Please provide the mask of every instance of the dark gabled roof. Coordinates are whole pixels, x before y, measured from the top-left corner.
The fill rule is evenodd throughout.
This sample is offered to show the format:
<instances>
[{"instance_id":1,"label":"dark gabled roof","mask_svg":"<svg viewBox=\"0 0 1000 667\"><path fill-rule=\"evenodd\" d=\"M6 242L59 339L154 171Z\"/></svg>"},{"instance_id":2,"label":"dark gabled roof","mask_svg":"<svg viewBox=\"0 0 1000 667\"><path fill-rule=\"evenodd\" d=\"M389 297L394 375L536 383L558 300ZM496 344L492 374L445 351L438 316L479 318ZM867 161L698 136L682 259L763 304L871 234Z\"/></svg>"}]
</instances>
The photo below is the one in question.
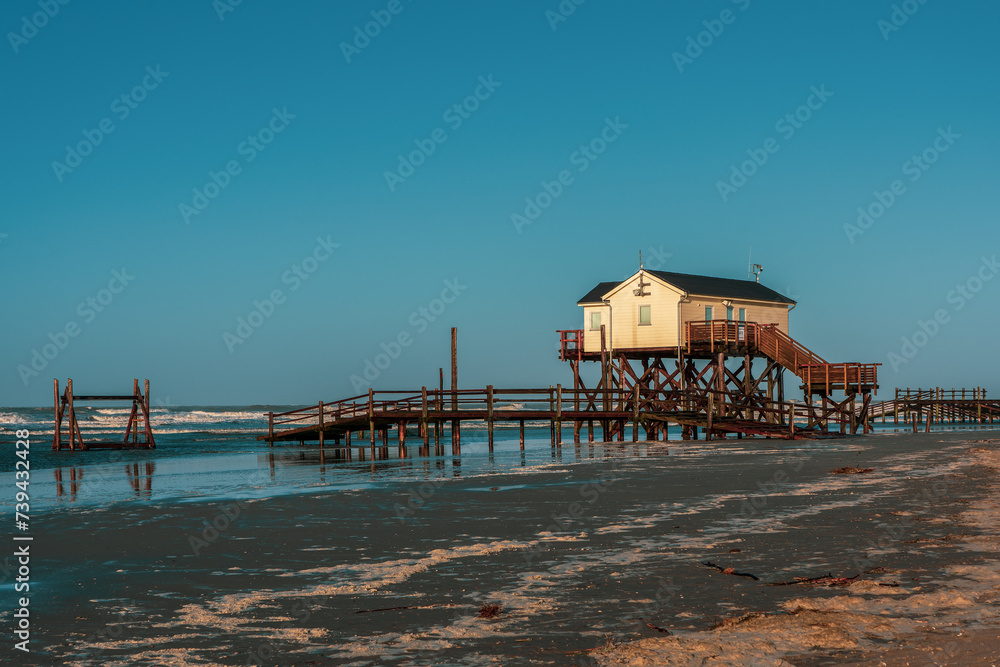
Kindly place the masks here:
<instances>
[{"instance_id":1,"label":"dark gabled roof","mask_svg":"<svg viewBox=\"0 0 1000 667\"><path fill-rule=\"evenodd\" d=\"M657 271L649 271L652 275L691 294L706 296L729 297L741 299L792 304L796 302L767 287L754 281L703 276Z\"/></svg>"},{"instance_id":2,"label":"dark gabled roof","mask_svg":"<svg viewBox=\"0 0 1000 667\"><path fill-rule=\"evenodd\" d=\"M765 286L753 281L684 274L659 271L646 271L650 274L692 295L710 296L788 304L795 304L796 302ZM601 303L604 295L622 282L602 282L593 289L579 301L578 305Z\"/></svg>"},{"instance_id":3,"label":"dark gabled roof","mask_svg":"<svg viewBox=\"0 0 1000 667\"><path fill-rule=\"evenodd\" d=\"M578 305L598 303L602 303L602 299L603 295L610 291L615 287L619 285L622 281L617 282L601 282L578 301Z\"/></svg>"}]
</instances>

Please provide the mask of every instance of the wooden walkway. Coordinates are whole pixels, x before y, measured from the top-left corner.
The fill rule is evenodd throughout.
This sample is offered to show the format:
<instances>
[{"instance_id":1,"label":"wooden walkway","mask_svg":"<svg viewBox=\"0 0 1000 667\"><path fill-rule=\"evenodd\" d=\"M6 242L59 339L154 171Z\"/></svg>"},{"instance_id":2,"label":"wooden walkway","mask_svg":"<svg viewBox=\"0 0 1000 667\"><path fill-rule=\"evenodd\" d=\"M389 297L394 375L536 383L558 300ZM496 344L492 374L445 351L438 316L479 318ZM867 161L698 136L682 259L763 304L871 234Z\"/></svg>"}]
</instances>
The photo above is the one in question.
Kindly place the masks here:
<instances>
[{"instance_id":1,"label":"wooden walkway","mask_svg":"<svg viewBox=\"0 0 1000 667\"><path fill-rule=\"evenodd\" d=\"M627 423L632 423L632 441L640 441L640 430L645 431L643 440L666 440L666 425L675 424L695 427L704 431L707 440L732 434L791 439L827 436L832 421L841 434L855 429L844 411L827 406L812 406L801 403L771 401L757 396L735 400L730 392L688 392L646 389L636 386L631 391L609 390L572 390L557 386L546 389L522 389L430 390L425 387L415 392L369 390L369 394L281 413L268 413L268 433L257 438L270 443L286 441L330 443L349 448L388 447L390 429L395 429L400 449L406 446L407 426L416 426L422 449L439 448L445 431L449 429L453 453L460 451L461 423L471 421L485 423L489 449L493 450L495 425L518 423L520 447L524 449L524 431L526 422L549 422L551 444L562 445L564 426L571 426L573 442L579 442L586 428L588 441L595 441L595 425L601 429L601 441L610 441L609 433L624 441Z\"/></svg>"},{"instance_id":2,"label":"wooden walkway","mask_svg":"<svg viewBox=\"0 0 1000 667\"><path fill-rule=\"evenodd\" d=\"M979 387L971 389L897 389L893 399L873 404L869 407L869 419L876 422L879 418L884 425L890 416L894 425L912 423L915 433L921 424L925 424L925 430L929 431L933 423L957 424L961 423L992 424L1000 421L1000 400L987 398L985 389Z\"/></svg>"}]
</instances>

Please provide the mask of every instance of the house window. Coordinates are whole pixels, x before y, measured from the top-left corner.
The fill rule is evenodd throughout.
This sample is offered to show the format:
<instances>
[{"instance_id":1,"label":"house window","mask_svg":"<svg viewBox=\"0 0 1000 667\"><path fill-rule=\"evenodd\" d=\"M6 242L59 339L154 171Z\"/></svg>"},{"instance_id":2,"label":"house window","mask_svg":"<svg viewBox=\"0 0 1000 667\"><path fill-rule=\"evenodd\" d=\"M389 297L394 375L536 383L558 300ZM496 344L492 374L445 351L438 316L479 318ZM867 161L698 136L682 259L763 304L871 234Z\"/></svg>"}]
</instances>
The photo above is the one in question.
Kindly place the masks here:
<instances>
[{"instance_id":1,"label":"house window","mask_svg":"<svg viewBox=\"0 0 1000 667\"><path fill-rule=\"evenodd\" d=\"M726 319L729 320L733 320L733 318L734 310L732 306L727 306L727 310Z\"/></svg>"},{"instance_id":2,"label":"house window","mask_svg":"<svg viewBox=\"0 0 1000 667\"><path fill-rule=\"evenodd\" d=\"M590 320L590 329L593 331L600 330L601 326L601 312L592 312Z\"/></svg>"},{"instance_id":3,"label":"house window","mask_svg":"<svg viewBox=\"0 0 1000 667\"><path fill-rule=\"evenodd\" d=\"M738 312L739 314L739 321L742 322L746 322L746 308L740 308Z\"/></svg>"},{"instance_id":4,"label":"house window","mask_svg":"<svg viewBox=\"0 0 1000 667\"><path fill-rule=\"evenodd\" d=\"M639 307L639 325L651 325L651 306L647 305L643 305Z\"/></svg>"},{"instance_id":5,"label":"house window","mask_svg":"<svg viewBox=\"0 0 1000 667\"><path fill-rule=\"evenodd\" d=\"M713 318L713 306L706 306L705 309L705 320L710 322Z\"/></svg>"}]
</instances>

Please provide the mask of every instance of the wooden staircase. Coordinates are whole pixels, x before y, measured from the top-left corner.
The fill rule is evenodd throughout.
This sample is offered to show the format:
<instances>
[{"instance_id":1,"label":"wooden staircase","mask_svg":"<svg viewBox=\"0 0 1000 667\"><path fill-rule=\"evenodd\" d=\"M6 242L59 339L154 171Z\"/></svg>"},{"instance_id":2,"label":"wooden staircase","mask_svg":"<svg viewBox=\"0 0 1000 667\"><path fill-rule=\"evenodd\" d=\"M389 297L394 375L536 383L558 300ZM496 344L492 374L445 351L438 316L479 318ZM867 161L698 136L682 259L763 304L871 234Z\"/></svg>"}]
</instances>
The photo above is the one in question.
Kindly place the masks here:
<instances>
[{"instance_id":1,"label":"wooden staircase","mask_svg":"<svg viewBox=\"0 0 1000 667\"><path fill-rule=\"evenodd\" d=\"M761 354L790 370L803 381L801 388L807 395L816 394L828 396L835 391L842 391L847 394L856 393L871 393L877 390L877 367L882 364L840 363L830 363L779 330L776 324L763 324L730 320L712 320L708 321L690 321L686 323L687 343L688 352L742 352Z\"/></svg>"}]
</instances>

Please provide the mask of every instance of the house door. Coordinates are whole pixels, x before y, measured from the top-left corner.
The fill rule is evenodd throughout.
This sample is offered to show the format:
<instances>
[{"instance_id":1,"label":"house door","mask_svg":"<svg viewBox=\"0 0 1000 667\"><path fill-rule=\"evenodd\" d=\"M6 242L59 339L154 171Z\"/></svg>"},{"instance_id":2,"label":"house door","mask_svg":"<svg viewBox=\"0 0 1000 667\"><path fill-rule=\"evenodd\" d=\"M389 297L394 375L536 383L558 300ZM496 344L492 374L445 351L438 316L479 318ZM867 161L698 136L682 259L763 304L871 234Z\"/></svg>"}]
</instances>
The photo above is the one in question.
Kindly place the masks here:
<instances>
[{"instance_id":1,"label":"house door","mask_svg":"<svg viewBox=\"0 0 1000 667\"><path fill-rule=\"evenodd\" d=\"M737 327L737 336L739 341L745 342L746 338L746 308L740 308L738 312L739 320Z\"/></svg>"}]
</instances>

